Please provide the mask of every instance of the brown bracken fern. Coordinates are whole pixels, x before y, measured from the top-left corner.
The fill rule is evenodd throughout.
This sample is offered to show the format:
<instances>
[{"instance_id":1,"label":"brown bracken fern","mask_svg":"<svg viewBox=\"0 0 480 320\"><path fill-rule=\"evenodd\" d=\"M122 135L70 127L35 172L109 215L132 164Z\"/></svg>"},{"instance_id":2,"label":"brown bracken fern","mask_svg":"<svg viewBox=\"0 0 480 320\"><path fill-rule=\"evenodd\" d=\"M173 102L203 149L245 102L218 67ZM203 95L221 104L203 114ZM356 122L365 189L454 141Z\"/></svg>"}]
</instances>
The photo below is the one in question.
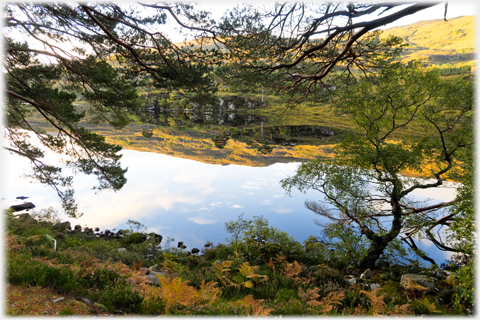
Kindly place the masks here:
<instances>
[{"instance_id":1,"label":"brown bracken fern","mask_svg":"<svg viewBox=\"0 0 480 320\"><path fill-rule=\"evenodd\" d=\"M407 282L405 286L405 288L408 292L409 291L414 294L418 292L423 293L429 290L429 288L422 286L411 279L410 278L406 278Z\"/></svg>"},{"instance_id":2,"label":"brown bracken fern","mask_svg":"<svg viewBox=\"0 0 480 320\"><path fill-rule=\"evenodd\" d=\"M342 305L341 301L344 299L345 295L342 291L331 292L325 297L321 301L317 300L320 298L319 292L319 288L315 287L314 289L307 289L304 292L302 288L299 288L299 295L300 299L310 306L319 308L323 314L326 314L332 310L335 306Z\"/></svg>"},{"instance_id":3,"label":"brown bracken fern","mask_svg":"<svg viewBox=\"0 0 480 320\"><path fill-rule=\"evenodd\" d=\"M323 298L320 305L323 309L323 313L325 314L329 312L337 305L341 306L342 305L341 301L343 300L345 296L344 292L340 291L336 291L338 292L330 292L327 296Z\"/></svg>"},{"instance_id":4,"label":"brown bracken fern","mask_svg":"<svg viewBox=\"0 0 480 320\"><path fill-rule=\"evenodd\" d=\"M317 300L320 296L318 293L320 289L316 287L313 289L308 289L304 292L301 286L298 290L300 299L305 302L309 305L314 306L320 306L321 302Z\"/></svg>"},{"instance_id":5,"label":"brown bracken fern","mask_svg":"<svg viewBox=\"0 0 480 320\"><path fill-rule=\"evenodd\" d=\"M141 291L146 301L146 303L160 299L164 300L167 308L172 309L177 305L190 306L198 304L202 304L211 303L217 301L221 293L220 289L216 287L217 283L212 281L207 283L203 279L199 290L197 290L192 286L188 285L189 281L175 277L169 278L161 276L156 276L159 278L161 286L159 287L146 284L140 284Z\"/></svg>"},{"instance_id":6,"label":"brown bracken fern","mask_svg":"<svg viewBox=\"0 0 480 320\"><path fill-rule=\"evenodd\" d=\"M303 270L303 267L296 261L295 261L292 263L287 265L284 272L284 275L287 277L293 278L295 282L296 283L298 279L299 275Z\"/></svg>"},{"instance_id":7,"label":"brown bracken fern","mask_svg":"<svg viewBox=\"0 0 480 320\"><path fill-rule=\"evenodd\" d=\"M200 295L198 291L193 287L188 285L188 281L186 280L184 281L180 278L175 277L169 278L158 276L159 280L160 280L161 294L166 303L167 307L171 308L178 304L186 306L193 305L198 299Z\"/></svg>"},{"instance_id":8,"label":"brown bracken fern","mask_svg":"<svg viewBox=\"0 0 480 320\"><path fill-rule=\"evenodd\" d=\"M385 312L387 308L384 302L384 298L385 298L387 294L385 293L378 295L379 291L380 293L381 288L376 289L369 292L361 289L360 293L362 293L368 296L368 297L371 301L373 309L373 315L377 315L385 313Z\"/></svg>"},{"instance_id":9,"label":"brown bracken fern","mask_svg":"<svg viewBox=\"0 0 480 320\"><path fill-rule=\"evenodd\" d=\"M410 308L410 304L400 305L396 305L394 310L389 309L387 305L384 302L384 298L388 295L385 293L379 295L381 288L376 289L369 292L364 290L359 291L366 295L371 300L373 312L374 315L379 315L383 314L388 315L402 315L411 314Z\"/></svg>"},{"instance_id":10,"label":"brown bracken fern","mask_svg":"<svg viewBox=\"0 0 480 320\"><path fill-rule=\"evenodd\" d=\"M265 300L257 299L259 300L254 300L252 296L253 295L247 295L242 299L237 301L237 302L241 302L242 304L250 306L252 309L252 315L255 316L268 316L273 309L268 308L266 309L260 304ZM247 308L246 310L247 316L250 315L250 310Z\"/></svg>"},{"instance_id":11,"label":"brown bracken fern","mask_svg":"<svg viewBox=\"0 0 480 320\"><path fill-rule=\"evenodd\" d=\"M199 303L210 303L218 301L219 297L221 293L221 289L217 287L217 282L210 281L210 282L205 283L205 279L203 279L200 286L199 295Z\"/></svg>"}]
</instances>

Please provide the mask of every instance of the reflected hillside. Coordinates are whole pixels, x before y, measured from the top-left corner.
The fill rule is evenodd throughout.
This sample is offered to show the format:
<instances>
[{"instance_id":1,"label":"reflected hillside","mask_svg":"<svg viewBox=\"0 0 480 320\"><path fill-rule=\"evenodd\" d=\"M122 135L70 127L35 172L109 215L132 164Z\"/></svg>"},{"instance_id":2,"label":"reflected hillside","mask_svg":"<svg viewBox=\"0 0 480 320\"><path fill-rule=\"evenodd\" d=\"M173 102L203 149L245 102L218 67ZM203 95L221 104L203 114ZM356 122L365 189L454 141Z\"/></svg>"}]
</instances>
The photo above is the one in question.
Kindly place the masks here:
<instances>
[{"instance_id":1,"label":"reflected hillside","mask_svg":"<svg viewBox=\"0 0 480 320\"><path fill-rule=\"evenodd\" d=\"M333 156L333 145L338 142L339 134L342 130L332 130L329 126L301 124L297 126L294 121L295 115L288 115L284 125L277 120L270 104L257 97L243 97L236 95L224 95L219 97L217 105L184 105L182 101L183 97L154 93L145 98L145 106L137 111L138 123L129 125L123 132L94 129L107 138L108 142L114 143L126 148L142 151L155 152L212 164L232 164L252 166L266 166L279 162L297 162L321 156L328 158Z\"/></svg>"},{"instance_id":2,"label":"reflected hillside","mask_svg":"<svg viewBox=\"0 0 480 320\"><path fill-rule=\"evenodd\" d=\"M333 157L333 144L329 144L327 137L324 144L311 145L295 142L272 146L272 150L268 153L262 152L261 145L255 144L254 140L249 132L257 132L258 128L252 128L239 132L230 135L221 149L215 146L215 139L219 132L208 129L200 130L167 127L151 129L151 138L145 137L136 125L130 125L120 132L116 131L103 130L99 132L106 137L106 141L120 145L124 148L147 152L154 152L197 161L205 163L225 165L232 164L260 167L278 163L298 162L309 159L313 159L318 156L329 158ZM279 128L268 130L264 129L264 133L279 129Z\"/></svg>"}]
</instances>

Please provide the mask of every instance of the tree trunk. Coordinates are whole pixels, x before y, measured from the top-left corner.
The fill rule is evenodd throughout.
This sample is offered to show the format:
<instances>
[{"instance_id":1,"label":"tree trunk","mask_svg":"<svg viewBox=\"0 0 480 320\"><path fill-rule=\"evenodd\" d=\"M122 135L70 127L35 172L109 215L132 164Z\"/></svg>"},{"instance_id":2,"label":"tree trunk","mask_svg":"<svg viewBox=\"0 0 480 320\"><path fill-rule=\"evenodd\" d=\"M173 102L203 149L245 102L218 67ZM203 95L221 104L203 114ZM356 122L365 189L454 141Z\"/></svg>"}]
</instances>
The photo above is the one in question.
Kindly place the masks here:
<instances>
[{"instance_id":1,"label":"tree trunk","mask_svg":"<svg viewBox=\"0 0 480 320\"><path fill-rule=\"evenodd\" d=\"M401 220L402 216L402 209L400 203L401 198L400 193L402 189L402 184L395 171L391 169L390 173L393 178L393 189L390 195L390 203L392 207L393 219L390 231L388 233L381 236L375 235L373 231L365 227L362 231L371 242L371 244L367 252L367 254L360 263L360 269L375 268L375 263L383 253L390 242L397 237L401 230L402 226Z\"/></svg>"},{"instance_id":2,"label":"tree trunk","mask_svg":"<svg viewBox=\"0 0 480 320\"><path fill-rule=\"evenodd\" d=\"M367 254L360 263L359 268L363 270L368 268L373 269L375 268L375 263L383 253L388 245L392 240L387 234L383 236L374 236L371 240L371 244L367 252Z\"/></svg>"}]
</instances>

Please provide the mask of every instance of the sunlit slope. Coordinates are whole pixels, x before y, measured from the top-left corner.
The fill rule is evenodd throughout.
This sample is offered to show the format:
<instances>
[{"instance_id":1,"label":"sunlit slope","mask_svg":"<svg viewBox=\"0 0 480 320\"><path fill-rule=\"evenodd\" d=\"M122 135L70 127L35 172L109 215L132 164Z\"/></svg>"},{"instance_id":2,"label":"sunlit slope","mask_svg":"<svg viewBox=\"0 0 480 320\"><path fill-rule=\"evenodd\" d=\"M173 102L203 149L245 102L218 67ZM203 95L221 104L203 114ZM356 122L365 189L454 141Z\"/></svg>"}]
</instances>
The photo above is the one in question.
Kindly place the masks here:
<instances>
[{"instance_id":1,"label":"sunlit slope","mask_svg":"<svg viewBox=\"0 0 480 320\"><path fill-rule=\"evenodd\" d=\"M466 16L449 19L446 21L442 19L422 21L405 26L395 27L384 29L384 37L391 34L402 38L410 45L402 57L404 61L419 59L434 65L451 64L468 64L473 67L475 63L476 43L476 16ZM204 49L213 49L222 50L225 48L220 44L215 45L210 39L203 39L201 43ZM179 46L196 47L200 47L200 41L196 40L189 41L176 44Z\"/></svg>"},{"instance_id":2,"label":"sunlit slope","mask_svg":"<svg viewBox=\"0 0 480 320\"><path fill-rule=\"evenodd\" d=\"M476 49L476 16L465 16L463 17L453 18L446 21L442 19L423 21L405 26L389 28L384 31L384 36L391 34L403 38L409 45L408 49L403 56L404 60L420 59L431 64L443 64L447 63L452 64L470 64L474 66Z\"/></svg>"}]
</instances>

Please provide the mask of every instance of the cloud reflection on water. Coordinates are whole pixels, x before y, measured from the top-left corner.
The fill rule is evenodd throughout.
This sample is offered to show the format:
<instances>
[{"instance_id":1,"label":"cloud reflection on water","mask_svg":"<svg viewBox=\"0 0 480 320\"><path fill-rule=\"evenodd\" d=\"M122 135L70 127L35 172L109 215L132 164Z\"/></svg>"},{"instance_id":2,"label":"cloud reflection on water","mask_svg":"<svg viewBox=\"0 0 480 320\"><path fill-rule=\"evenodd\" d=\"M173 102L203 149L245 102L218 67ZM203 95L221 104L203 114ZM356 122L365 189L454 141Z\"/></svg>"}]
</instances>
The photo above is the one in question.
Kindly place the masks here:
<instances>
[{"instance_id":1,"label":"cloud reflection on water","mask_svg":"<svg viewBox=\"0 0 480 320\"><path fill-rule=\"evenodd\" d=\"M126 228L127 219L136 220L147 226L148 230L182 241L190 248L201 247L209 240L214 243L223 242L229 236L224 229L224 222L236 219L240 213L245 213L245 218L251 218L256 215L264 215L271 225L292 235L301 242L311 235L319 236L320 228L312 221L318 217L304 207L304 199L320 199L320 193L311 191L304 194L294 190L291 197L286 196L279 183L280 179L293 174L300 163L279 163L263 168L232 165L226 166L207 164L160 154L123 150L122 164L129 168L126 175L128 182L119 192L103 192L97 195L90 189L95 183L94 178L86 176L76 176L74 185L80 212L85 212L80 219L68 219L74 224L105 229ZM25 195L40 209L50 206L60 209L55 193L51 188L35 184L30 184L25 180L16 178L27 167L29 162L9 154L7 176L8 186L5 196L4 206L8 207L16 196ZM454 198L453 189L442 188L429 192L420 189L415 195L423 199L427 198L448 201ZM425 241L424 248L430 249Z\"/></svg>"}]
</instances>

